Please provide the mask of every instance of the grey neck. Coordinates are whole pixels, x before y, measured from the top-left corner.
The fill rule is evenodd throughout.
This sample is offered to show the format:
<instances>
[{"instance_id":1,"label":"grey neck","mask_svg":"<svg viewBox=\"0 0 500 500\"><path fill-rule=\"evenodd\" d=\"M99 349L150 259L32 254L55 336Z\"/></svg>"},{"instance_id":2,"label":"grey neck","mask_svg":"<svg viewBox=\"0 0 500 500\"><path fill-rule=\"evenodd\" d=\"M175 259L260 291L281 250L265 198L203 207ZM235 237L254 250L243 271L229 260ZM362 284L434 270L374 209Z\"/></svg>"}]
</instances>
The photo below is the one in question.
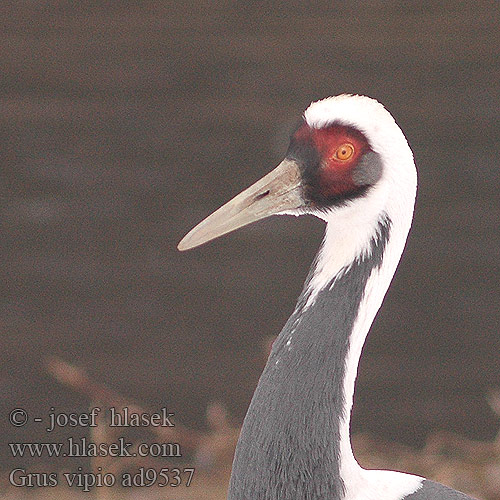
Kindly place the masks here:
<instances>
[{"instance_id":1,"label":"grey neck","mask_svg":"<svg viewBox=\"0 0 500 500\"><path fill-rule=\"evenodd\" d=\"M344 493L339 461L340 426L344 405L343 384L350 337L367 281L373 269L380 266L389 235L390 221L385 217L379 223L379 237L372 240L372 251L369 256L357 260L328 286L319 292L313 304L306 307L307 295L303 292L292 315L274 343L270 357L260 379L243 424L234 459L229 491L228 500L327 500L341 499Z\"/></svg>"}]
</instances>

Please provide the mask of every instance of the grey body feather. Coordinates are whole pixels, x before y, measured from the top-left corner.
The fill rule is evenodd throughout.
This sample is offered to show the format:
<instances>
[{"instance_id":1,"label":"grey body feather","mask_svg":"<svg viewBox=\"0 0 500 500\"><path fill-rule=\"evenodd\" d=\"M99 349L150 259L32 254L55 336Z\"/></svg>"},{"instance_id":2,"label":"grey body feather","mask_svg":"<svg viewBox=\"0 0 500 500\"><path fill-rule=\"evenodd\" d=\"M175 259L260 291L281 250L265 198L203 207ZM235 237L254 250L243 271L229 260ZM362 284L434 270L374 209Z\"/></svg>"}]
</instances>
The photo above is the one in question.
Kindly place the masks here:
<instances>
[{"instance_id":1,"label":"grey body feather","mask_svg":"<svg viewBox=\"0 0 500 500\"><path fill-rule=\"evenodd\" d=\"M428 480L424 480L421 487L415 492L405 497L404 500L472 500L472 497L447 487L439 483Z\"/></svg>"}]
</instances>

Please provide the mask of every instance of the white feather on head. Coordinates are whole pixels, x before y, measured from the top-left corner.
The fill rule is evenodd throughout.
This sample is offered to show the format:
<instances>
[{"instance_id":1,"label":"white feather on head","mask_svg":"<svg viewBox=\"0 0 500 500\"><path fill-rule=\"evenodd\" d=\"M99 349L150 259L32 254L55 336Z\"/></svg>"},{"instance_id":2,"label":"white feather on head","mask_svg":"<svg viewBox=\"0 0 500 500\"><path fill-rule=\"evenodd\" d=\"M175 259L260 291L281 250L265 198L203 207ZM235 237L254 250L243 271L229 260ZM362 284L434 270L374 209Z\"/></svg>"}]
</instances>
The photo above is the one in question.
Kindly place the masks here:
<instances>
[{"instance_id":1,"label":"white feather on head","mask_svg":"<svg viewBox=\"0 0 500 500\"><path fill-rule=\"evenodd\" d=\"M391 239L394 252L402 252L411 223L417 183L417 175L412 152L403 133L390 113L376 100L365 96L344 94L326 98L312 103L304 112L304 119L309 126L317 129L327 127L333 124L342 124L353 128L363 133L374 152L381 156L383 167L382 176L368 191L364 196L347 202L342 206L319 212L311 213L327 222L325 236L318 258L314 275L308 286L309 295L308 306L312 303L317 293L339 275L355 261L370 252L372 239L377 236L378 223L382 216L387 215L391 221ZM387 252L393 253L388 247Z\"/></svg>"}]
</instances>

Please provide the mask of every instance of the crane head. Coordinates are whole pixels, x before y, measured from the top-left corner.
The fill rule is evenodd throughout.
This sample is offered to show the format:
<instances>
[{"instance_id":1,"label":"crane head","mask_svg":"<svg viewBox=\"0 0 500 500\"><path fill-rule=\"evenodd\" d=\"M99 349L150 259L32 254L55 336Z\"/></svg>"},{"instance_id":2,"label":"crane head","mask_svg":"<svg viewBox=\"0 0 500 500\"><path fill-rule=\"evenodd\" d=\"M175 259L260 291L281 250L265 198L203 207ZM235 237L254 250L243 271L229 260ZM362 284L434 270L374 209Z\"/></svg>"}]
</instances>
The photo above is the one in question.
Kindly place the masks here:
<instances>
[{"instance_id":1,"label":"crane head","mask_svg":"<svg viewBox=\"0 0 500 500\"><path fill-rule=\"evenodd\" d=\"M306 110L300 123L291 135L288 149L284 159L276 168L214 212L189 232L178 245L179 250L190 249L251 223L274 214L288 214L299 215L309 213L328 220L328 215L368 197L373 188L382 186L374 196L374 210L380 210L380 199L385 199L387 191L382 177L391 178L390 166L399 159L414 166L411 152L401 131L389 113L377 101L363 96L341 95L312 103ZM415 167L409 169L409 183L416 184Z\"/></svg>"}]
</instances>

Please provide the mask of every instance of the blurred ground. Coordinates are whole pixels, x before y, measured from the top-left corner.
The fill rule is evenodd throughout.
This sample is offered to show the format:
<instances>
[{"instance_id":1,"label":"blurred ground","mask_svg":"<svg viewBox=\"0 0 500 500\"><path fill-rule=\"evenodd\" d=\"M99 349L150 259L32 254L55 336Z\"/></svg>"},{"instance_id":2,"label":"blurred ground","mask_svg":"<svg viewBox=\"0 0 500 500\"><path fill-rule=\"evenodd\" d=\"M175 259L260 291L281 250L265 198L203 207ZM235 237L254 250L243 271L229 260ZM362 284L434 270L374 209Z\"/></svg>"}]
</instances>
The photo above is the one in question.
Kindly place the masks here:
<instances>
[{"instance_id":1,"label":"blurred ground","mask_svg":"<svg viewBox=\"0 0 500 500\"><path fill-rule=\"evenodd\" d=\"M322 235L321 223L311 218L268 220L185 255L174 249L181 236L208 213L277 164L285 149L289 129L310 100L343 92L363 93L383 101L404 130L415 153L420 179L416 219L404 259L367 343L360 370L352 428L418 447L432 430L453 430L473 439L493 439L499 424L486 402L487 390L500 384L500 325L499 136L499 12L496 2L317 2L312 6L293 1L278 5L255 2L196 2L21 0L1 2L0 99L0 362L1 415L20 405L33 415L55 405L59 410L85 411L89 400L57 384L43 369L44 358L54 354L76 363L126 396L154 409L166 404L191 428L205 428L205 408L213 399L223 402L236 422L241 421L263 364L262 345L278 332L291 311ZM35 424L18 429L3 426L2 451L10 440L41 441L47 435ZM11 467L11 457L2 453L2 467Z\"/></svg>"}]
</instances>

